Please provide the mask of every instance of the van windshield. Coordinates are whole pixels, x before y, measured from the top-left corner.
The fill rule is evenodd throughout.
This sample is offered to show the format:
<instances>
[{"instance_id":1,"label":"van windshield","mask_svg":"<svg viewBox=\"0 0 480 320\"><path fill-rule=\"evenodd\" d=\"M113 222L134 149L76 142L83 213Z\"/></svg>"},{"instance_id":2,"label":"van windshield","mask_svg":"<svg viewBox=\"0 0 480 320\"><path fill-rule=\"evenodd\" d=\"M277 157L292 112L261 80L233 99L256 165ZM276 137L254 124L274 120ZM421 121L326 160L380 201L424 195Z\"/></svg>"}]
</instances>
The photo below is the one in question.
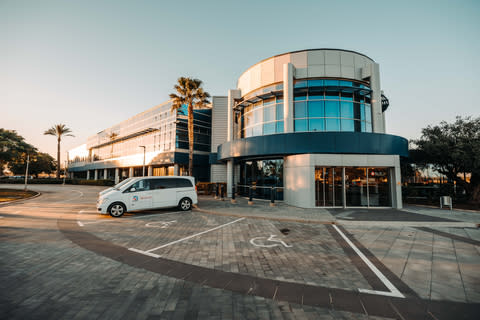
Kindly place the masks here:
<instances>
[{"instance_id":1,"label":"van windshield","mask_svg":"<svg viewBox=\"0 0 480 320\"><path fill-rule=\"evenodd\" d=\"M133 179L134 178L126 178L128 179L124 180L113 187L114 189L118 190L123 186L125 185Z\"/></svg>"}]
</instances>

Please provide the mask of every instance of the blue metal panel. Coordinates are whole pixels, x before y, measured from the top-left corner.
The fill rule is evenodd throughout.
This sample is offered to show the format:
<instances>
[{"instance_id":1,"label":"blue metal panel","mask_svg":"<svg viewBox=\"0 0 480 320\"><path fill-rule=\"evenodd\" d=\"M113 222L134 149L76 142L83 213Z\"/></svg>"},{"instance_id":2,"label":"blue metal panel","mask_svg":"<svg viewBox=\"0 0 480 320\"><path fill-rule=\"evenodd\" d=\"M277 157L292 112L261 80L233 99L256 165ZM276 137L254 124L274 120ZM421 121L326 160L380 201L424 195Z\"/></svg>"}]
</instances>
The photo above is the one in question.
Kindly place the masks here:
<instances>
[{"instance_id":1,"label":"blue metal panel","mask_svg":"<svg viewBox=\"0 0 480 320\"><path fill-rule=\"evenodd\" d=\"M281 156L294 154L315 153L340 154L378 154L408 156L408 141L404 138L392 135L375 133L347 132L303 132L301 133L293 133L259 136L227 142L219 146L217 156L218 161L234 158L245 158L265 156Z\"/></svg>"}]
</instances>

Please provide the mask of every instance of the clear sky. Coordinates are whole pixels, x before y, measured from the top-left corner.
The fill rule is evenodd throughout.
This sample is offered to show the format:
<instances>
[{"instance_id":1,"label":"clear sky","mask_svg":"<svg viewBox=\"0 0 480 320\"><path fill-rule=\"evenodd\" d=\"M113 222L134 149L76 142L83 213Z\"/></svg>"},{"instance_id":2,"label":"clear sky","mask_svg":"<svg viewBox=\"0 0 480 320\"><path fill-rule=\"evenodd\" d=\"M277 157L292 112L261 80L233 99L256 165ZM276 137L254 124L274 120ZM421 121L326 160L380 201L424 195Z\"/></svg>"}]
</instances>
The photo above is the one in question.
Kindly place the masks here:
<instances>
[{"instance_id":1,"label":"clear sky","mask_svg":"<svg viewBox=\"0 0 480 320\"><path fill-rule=\"evenodd\" d=\"M66 137L62 143L62 152L86 142L87 137L160 103L166 101L178 76L191 76L203 80L205 88L211 95L226 95L228 89L235 88L237 78L245 69L261 60L280 53L311 48L336 48L352 50L365 54L380 64L382 88L391 103L386 115L388 132L411 139L419 137L421 128L445 120L451 122L457 115L480 117L480 106L477 98L480 92L480 0L426 1L422 0L410 1L283 1L277 0L207 1L100 1L0 0L0 127L16 131L30 143L56 157L56 139L51 136L44 136L43 132L54 124L63 123L72 129L76 138Z\"/></svg>"}]
</instances>

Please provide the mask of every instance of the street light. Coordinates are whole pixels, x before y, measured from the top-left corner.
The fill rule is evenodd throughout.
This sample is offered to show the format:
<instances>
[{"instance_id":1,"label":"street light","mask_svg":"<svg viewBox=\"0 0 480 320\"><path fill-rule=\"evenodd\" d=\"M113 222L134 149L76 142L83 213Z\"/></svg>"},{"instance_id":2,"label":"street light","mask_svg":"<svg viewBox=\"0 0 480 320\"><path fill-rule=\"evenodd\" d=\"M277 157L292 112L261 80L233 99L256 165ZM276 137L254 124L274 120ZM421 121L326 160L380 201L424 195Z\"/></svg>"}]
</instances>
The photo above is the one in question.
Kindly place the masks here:
<instances>
[{"instance_id":1,"label":"street light","mask_svg":"<svg viewBox=\"0 0 480 320\"><path fill-rule=\"evenodd\" d=\"M145 174L145 158L146 146L142 145L138 147L144 148L143 149L144 153L143 158L143 162L142 175L144 178Z\"/></svg>"}]
</instances>

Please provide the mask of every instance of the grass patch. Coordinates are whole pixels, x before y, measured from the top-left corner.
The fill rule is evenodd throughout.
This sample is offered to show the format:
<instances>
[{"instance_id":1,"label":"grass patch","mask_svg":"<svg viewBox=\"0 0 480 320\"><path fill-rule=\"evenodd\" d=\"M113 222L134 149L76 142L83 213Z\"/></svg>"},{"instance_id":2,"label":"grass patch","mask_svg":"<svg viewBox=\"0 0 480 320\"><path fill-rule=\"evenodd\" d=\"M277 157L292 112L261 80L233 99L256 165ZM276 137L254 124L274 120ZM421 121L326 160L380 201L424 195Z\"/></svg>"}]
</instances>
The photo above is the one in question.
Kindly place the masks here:
<instances>
[{"instance_id":1,"label":"grass patch","mask_svg":"<svg viewBox=\"0 0 480 320\"><path fill-rule=\"evenodd\" d=\"M3 202L21 199L24 199L29 198L36 195L38 193L33 191L28 191L8 189L0 189L0 203Z\"/></svg>"}]
</instances>

